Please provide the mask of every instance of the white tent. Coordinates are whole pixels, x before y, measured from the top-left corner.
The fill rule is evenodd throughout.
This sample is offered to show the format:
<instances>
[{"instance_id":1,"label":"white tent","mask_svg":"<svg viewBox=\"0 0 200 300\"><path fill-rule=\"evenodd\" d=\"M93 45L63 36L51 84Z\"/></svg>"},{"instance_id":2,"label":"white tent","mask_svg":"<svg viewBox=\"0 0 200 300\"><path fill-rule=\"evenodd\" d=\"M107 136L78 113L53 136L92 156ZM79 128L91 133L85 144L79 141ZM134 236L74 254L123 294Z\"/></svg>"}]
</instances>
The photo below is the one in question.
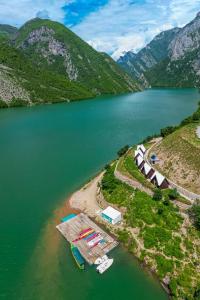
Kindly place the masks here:
<instances>
[{"instance_id":1,"label":"white tent","mask_svg":"<svg viewBox=\"0 0 200 300\"><path fill-rule=\"evenodd\" d=\"M156 172L152 175L151 180L157 179L156 180L157 182L159 187L160 187L165 179L165 177L157 171L154 171Z\"/></svg>"},{"instance_id":2,"label":"white tent","mask_svg":"<svg viewBox=\"0 0 200 300\"><path fill-rule=\"evenodd\" d=\"M151 167L149 164L145 163L143 167L144 169L144 174L147 175L148 175L149 171L150 173Z\"/></svg>"},{"instance_id":3,"label":"white tent","mask_svg":"<svg viewBox=\"0 0 200 300\"><path fill-rule=\"evenodd\" d=\"M139 155L136 160L137 166L139 167L142 163L144 160L142 159L144 158Z\"/></svg>"},{"instance_id":4,"label":"white tent","mask_svg":"<svg viewBox=\"0 0 200 300\"><path fill-rule=\"evenodd\" d=\"M146 149L143 144L139 145L137 147L138 152L140 149L144 155L146 151Z\"/></svg>"},{"instance_id":5,"label":"white tent","mask_svg":"<svg viewBox=\"0 0 200 300\"><path fill-rule=\"evenodd\" d=\"M137 157L139 154L142 158L144 156L143 152L139 149L140 150L135 150L135 156L133 157Z\"/></svg>"}]
</instances>

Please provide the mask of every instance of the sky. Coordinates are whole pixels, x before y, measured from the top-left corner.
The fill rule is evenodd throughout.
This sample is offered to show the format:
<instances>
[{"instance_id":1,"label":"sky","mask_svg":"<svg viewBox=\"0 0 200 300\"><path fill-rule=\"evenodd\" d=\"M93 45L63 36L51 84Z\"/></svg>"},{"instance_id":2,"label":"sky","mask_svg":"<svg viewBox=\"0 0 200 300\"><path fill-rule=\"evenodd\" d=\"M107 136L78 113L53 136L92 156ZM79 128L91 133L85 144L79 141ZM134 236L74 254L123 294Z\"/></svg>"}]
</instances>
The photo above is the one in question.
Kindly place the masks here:
<instances>
[{"instance_id":1,"label":"sky","mask_svg":"<svg viewBox=\"0 0 200 300\"><path fill-rule=\"evenodd\" d=\"M174 27L182 27L193 19L200 10L200 0L0 0L0 23L13 25L19 27L29 20L35 17L48 18L61 22L72 30L97 50L105 52L111 55L114 59L118 59L124 52L131 51L137 52L149 42L151 41L153 37L162 31L170 29Z\"/></svg>"}]
</instances>

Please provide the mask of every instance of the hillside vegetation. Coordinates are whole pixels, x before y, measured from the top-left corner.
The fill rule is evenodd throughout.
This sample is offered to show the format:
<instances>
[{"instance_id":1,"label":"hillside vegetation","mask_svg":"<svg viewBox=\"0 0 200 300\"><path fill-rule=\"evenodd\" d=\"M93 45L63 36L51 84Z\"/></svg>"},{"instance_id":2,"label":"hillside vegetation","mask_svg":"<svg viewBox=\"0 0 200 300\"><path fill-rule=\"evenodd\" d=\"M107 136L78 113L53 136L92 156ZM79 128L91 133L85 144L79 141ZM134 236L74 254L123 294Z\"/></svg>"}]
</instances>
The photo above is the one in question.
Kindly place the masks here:
<instances>
[{"instance_id":1,"label":"hillside vegetation","mask_svg":"<svg viewBox=\"0 0 200 300\"><path fill-rule=\"evenodd\" d=\"M139 86L106 54L97 52L90 46L63 25L49 20L42 20L37 18L28 22L17 31L13 28L0 26L0 33L3 32L6 34L0 34L0 98L10 106L14 102L24 100L24 104L31 103L70 101L75 100L94 97L101 94L113 94L137 91Z\"/></svg>"},{"instance_id":2,"label":"hillside vegetation","mask_svg":"<svg viewBox=\"0 0 200 300\"><path fill-rule=\"evenodd\" d=\"M176 28L165 31L156 36L150 43L136 54L131 52L129 52L119 59L118 63L134 77L132 78L138 78L143 86L152 87L200 87L200 31L200 13L198 13L196 17L192 21L182 28Z\"/></svg>"},{"instance_id":3,"label":"hillside vegetation","mask_svg":"<svg viewBox=\"0 0 200 300\"><path fill-rule=\"evenodd\" d=\"M199 252L200 254L200 233L192 225L189 221L188 217L182 216L178 209L168 197L165 192L160 200L156 200L144 192L140 191L129 186L115 178L114 173L115 164L114 166L107 168L103 178L101 188L106 201L118 207L124 212L123 224L123 228L116 231L119 239L129 250L152 270L164 284L170 288L172 299L181 299L194 300L200 291Z\"/></svg>"},{"instance_id":4,"label":"hillside vegetation","mask_svg":"<svg viewBox=\"0 0 200 300\"><path fill-rule=\"evenodd\" d=\"M197 136L196 131L198 126L200 126L200 122L192 123L182 127L171 134L165 137L162 142L153 148L152 151L156 153L159 159L158 165L156 163L156 168L158 169L170 179L179 185L185 188L198 194L200 194L200 140Z\"/></svg>"}]
</instances>

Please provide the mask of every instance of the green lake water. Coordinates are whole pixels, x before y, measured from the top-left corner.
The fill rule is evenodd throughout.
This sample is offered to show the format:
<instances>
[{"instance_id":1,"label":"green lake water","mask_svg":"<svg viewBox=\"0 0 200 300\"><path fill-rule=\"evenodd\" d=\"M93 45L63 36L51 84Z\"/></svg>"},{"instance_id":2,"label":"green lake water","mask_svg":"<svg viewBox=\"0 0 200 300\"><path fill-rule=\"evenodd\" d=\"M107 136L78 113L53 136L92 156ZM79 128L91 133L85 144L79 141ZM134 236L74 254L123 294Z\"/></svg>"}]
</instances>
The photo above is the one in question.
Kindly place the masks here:
<instances>
[{"instance_id":1,"label":"green lake water","mask_svg":"<svg viewBox=\"0 0 200 300\"><path fill-rule=\"evenodd\" d=\"M113 299L158 300L164 300L168 298L159 284L138 265L137 261L122 248L118 247L112 254L115 259L114 264L111 269L102 276L98 275L92 267L83 272L78 270L71 256L69 248L55 229L57 212L69 195L94 175L109 161L116 157L117 150L126 144L133 144L138 142L146 136L158 132L160 128L169 125L174 125L196 110L200 95L196 89L153 89L134 94L115 96L106 96L93 100L89 100L67 104L45 105L28 108L9 109L0 111L0 299L13 300L62 300L66 299L87 300Z\"/></svg>"}]
</instances>

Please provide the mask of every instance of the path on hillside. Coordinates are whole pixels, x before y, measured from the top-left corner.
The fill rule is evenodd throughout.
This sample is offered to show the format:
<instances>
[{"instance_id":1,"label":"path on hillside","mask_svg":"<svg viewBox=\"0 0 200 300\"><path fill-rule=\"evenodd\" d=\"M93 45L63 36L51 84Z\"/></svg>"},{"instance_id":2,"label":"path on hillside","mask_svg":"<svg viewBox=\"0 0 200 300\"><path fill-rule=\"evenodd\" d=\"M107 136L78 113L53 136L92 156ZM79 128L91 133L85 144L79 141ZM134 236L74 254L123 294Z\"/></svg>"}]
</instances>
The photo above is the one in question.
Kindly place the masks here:
<instances>
[{"instance_id":1,"label":"path on hillside","mask_svg":"<svg viewBox=\"0 0 200 300\"><path fill-rule=\"evenodd\" d=\"M200 137L200 126L198 126L196 132L199 139Z\"/></svg>"},{"instance_id":2,"label":"path on hillside","mask_svg":"<svg viewBox=\"0 0 200 300\"><path fill-rule=\"evenodd\" d=\"M170 187L173 188L177 189L177 190L181 196L182 196L192 202L190 203L193 204L198 198L200 201L200 195L195 193L191 192L188 190L180 186L173 181L168 178L165 176L169 183L170 183ZM150 165L157 171L160 172L155 167L155 165L152 165L148 157L150 152L155 146L159 145L162 141L162 140L163 139L155 141L155 142L146 152L144 156L144 160Z\"/></svg>"},{"instance_id":3,"label":"path on hillside","mask_svg":"<svg viewBox=\"0 0 200 300\"><path fill-rule=\"evenodd\" d=\"M121 181L134 188L136 188L146 193L151 196L153 196L153 194L152 190L148 188L143 186L141 183L136 180L134 180L123 174L118 170L117 170L119 162L121 161L119 160L116 165L114 173L115 177Z\"/></svg>"}]
</instances>

